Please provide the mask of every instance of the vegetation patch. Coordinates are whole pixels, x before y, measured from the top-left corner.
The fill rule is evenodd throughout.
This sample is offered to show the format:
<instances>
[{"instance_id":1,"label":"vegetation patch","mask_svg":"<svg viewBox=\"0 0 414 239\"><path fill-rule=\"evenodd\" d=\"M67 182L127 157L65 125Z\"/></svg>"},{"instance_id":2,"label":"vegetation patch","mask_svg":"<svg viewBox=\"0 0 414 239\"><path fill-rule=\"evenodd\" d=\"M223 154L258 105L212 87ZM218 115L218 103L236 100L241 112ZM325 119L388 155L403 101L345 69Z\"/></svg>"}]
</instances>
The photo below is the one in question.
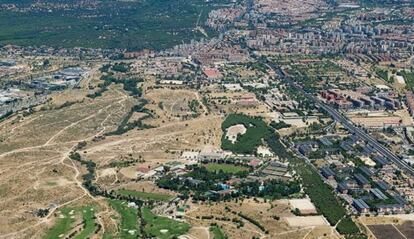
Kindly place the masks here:
<instances>
[{"instance_id":1,"label":"vegetation patch","mask_svg":"<svg viewBox=\"0 0 414 239\"><path fill-rule=\"evenodd\" d=\"M376 67L375 72L378 76L380 78L387 82L391 83L388 75L388 71L383 69L377 68Z\"/></svg>"},{"instance_id":2,"label":"vegetation patch","mask_svg":"<svg viewBox=\"0 0 414 239\"><path fill-rule=\"evenodd\" d=\"M201 106L199 101L195 99L191 100L188 104L189 108L193 113L193 116L196 117L199 115L198 110Z\"/></svg>"},{"instance_id":3,"label":"vegetation patch","mask_svg":"<svg viewBox=\"0 0 414 239\"><path fill-rule=\"evenodd\" d=\"M95 232L97 225L95 221L95 215L94 208L89 206L82 208L82 214L83 226L83 230L73 238L77 239L81 239L88 238Z\"/></svg>"},{"instance_id":4,"label":"vegetation patch","mask_svg":"<svg viewBox=\"0 0 414 239\"><path fill-rule=\"evenodd\" d=\"M52 239L59 238L60 235L65 235L69 232L72 227L75 220L73 217L72 219L70 214L69 213L73 210L69 208L63 208L61 211L61 217L57 219L56 223L55 224L48 232L45 237L47 239Z\"/></svg>"},{"instance_id":5,"label":"vegetation patch","mask_svg":"<svg viewBox=\"0 0 414 239\"><path fill-rule=\"evenodd\" d=\"M275 154L276 155L281 158L290 158L291 156L292 155L288 153L284 145L281 143L279 134L275 132L275 133L265 139L269 147Z\"/></svg>"},{"instance_id":6,"label":"vegetation patch","mask_svg":"<svg viewBox=\"0 0 414 239\"><path fill-rule=\"evenodd\" d=\"M299 183L296 181L291 181L285 182L277 179L273 179L263 183L257 182L243 182L237 187L240 192L240 194L250 196L257 197L261 197L273 200L284 198L287 198L293 195L298 195L301 189Z\"/></svg>"},{"instance_id":7,"label":"vegetation patch","mask_svg":"<svg viewBox=\"0 0 414 239\"><path fill-rule=\"evenodd\" d=\"M408 71L401 71L397 72L397 75L399 75L403 77L405 81L407 89L409 90L413 90L414 88L414 72Z\"/></svg>"},{"instance_id":8,"label":"vegetation patch","mask_svg":"<svg viewBox=\"0 0 414 239\"><path fill-rule=\"evenodd\" d=\"M273 121L270 124L270 126L276 130L283 129L283 128L287 128L291 127L291 125L284 122L285 121L281 121L277 122Z\"/></svg>"},{"instance_id":9,"label":"vegetation patch","mask_svg":"<svg viewBox=\"0 0 414 239\"><path fill-rule=\"evenodd\" d=\"M337 198L334 194L331 188L326 184L323 181L317 173L310 166L303 162L298 159L295 161L301 161L296 164L297 171L301 177L305 191L310 197L312 201L320 212L325 216L331 225L334 225L340 221L345 215L346 211Z\"/></svg>"},{"instance_id":10,"label":"vegetation patch","mask_svg":"<svg viewBox=\"0 0 414 239\"><path fill-rule=\"evenodd\" d=\"M117 193L126 196L133 196L133 197L145 200L163 201L167 201L173 198L173 196L165 194L153 193L136 191L132 190L120 189L122 190L118 190Z\"/></svg>"},{"instance_id":11,"label":"vegetation patch","mask_svg":"<svg viewBox=\"0 0 414 239\"><path fill-rule=\"evenodd\" d=\"M167 239L174 238L180 235L187 233L190 228L189 224L170 219L170 218L154 215L148 207L142 207L142 218L144 226L144 230L147 236L154 237L162 239Z\"/></svg>"},{"instance_id":12,"label":"vegetation patch","mask_svg":"<svg viewBox=\"0 0 414 239\"><path fill-rule=\"evenodd\" d=\"M130 111L125 115L117 129L113 131L105 133L105 135L109 136L114 135L121 135L135 128L144 129L152 128L152 126L150 125L144 124L143 121L151 116L148 111L144 107L147 103L148 102L144 101L143 102L132 107ZM147 113L147 115L136 120L132 122L129 122L130 119L135 112Z\"/></svg>"},{"instance_id":13,"label":"vegetation patch","mask_svg":"<svg viewBox=\"0 0 414 239\"><path fill-rule=\"evenodd\" d=\"M77 239L86 238L94 233L97 227L95 220L95 214L94 207L90 206L86 206L78 208L72 208L66 207L61 209L61 216L57 220L55 224L47 233L45 237L47 239L53 239L62 237L62 235L72 237ZM74 228L75 218L77 216L82 216L82 227L81 231L77 230L73 232L69 235L70 231Z\"/></svg>"},{"instance_id":14,"label":"vegetation patch","mask_svg":"<svg viewBox=\"0 0 414 239\"><path fill-rule=\"evenodd\" d=\"M214 225L210 227L210 231L213 235L213 239L226 239L227 237L224 233L217 225Z\"/></svg>"},{"instance_id":15,"label":"vegetation patch","mask_svg":"<svg viewBox=\"0 0 414 239\"><path fill-rule=\"evenodd\" d=\"M259 228L259 229L267 234L268 232L264 226L258 221L246 215L241 213L240 211L238 214L241 218L242 218L246 220Z\"/></svg>"},{"instance_id":16,"label":"vegetation patch","mask_svg":"<svg viewBox=\"0 0 414 239\"><path fill-rule=\"evenodd\" d=\"M351 218L347 217L345 218L343 218L338 224L336 228L339 233L344 235L348 235L355 234L359 233L359 229L356 225L352 220Z\"/></svg>"},{"instance_id":17,"label":"vegetation patch","mask_svg":"<svg viewBox=\"0 0 414 239\"><path fill-rule=\"evenodd\" d=\"M128 238L134 239L138 237L139 239L139 235L138 218L137 209L133 207L128 207L127 203L123 201L117 200L112 200L112 199L108 201L112 208L114 208L120 216L121 217L120 222L120 237L124 239L130 239Z\"/></svg>"},{"instance_id":18,"label":"vegetation patch","mask_svg":"<svg viewBox=\"0 0 414 239\"><path fill-rule=\"evenodd\" d=\"M13 44L27 46L39 46L43 45L70 48L74 47L97 48L114 48L134 50L149 49L160 50L195 39L206 37L193 29L197 22L204 23L210 11L230 2L224 1L207 2L202 0L177 0L167 1L163 0L131 1L120 1L116 0L94 1L90 3L81 4L77 1L67 0L54 1L48 0L42 1L40 6L34 9L30 9L30 4L37 3L34 1L11 0L6 2L15 5L17 9L13 11L5 9L0 10L0 45ZM215 34L214 30L206 28L210 36Z\"/></svg>"},{"instance_id":19,"label":"vegetation patch","mask_svg":"<svg viewBox=\"0 0 414 239\"><path fill-rule=\"evenodd\" d=\"M266 124L260 117L252 117L242 114L230 114L225 120L222 124L222 129L224 133L229 127L234 125L243 124L247 130L245 134L241 135L238 135L237 139L235 143L233 143L223 134L221 142L221 147L225 150L229 150L237 154L254 154L258 146L262 144L262 140L267 137L270 133Z\"/></svg>"},{"instance_id":20,"label":"vegetation patch","mask_svg":"<svg viewBox=\"0 0 414 239\"><path fill-rule=\"evenodd\" d=\"M226 164L222 163L223 164L217 163L209 163L204 165L204 166L208 171L213 172L217 172L221 170L222 171L226 173L237 174L237 173L249 171L249 169L248 167L230 164Z\"/></svg>"}]
</instances>

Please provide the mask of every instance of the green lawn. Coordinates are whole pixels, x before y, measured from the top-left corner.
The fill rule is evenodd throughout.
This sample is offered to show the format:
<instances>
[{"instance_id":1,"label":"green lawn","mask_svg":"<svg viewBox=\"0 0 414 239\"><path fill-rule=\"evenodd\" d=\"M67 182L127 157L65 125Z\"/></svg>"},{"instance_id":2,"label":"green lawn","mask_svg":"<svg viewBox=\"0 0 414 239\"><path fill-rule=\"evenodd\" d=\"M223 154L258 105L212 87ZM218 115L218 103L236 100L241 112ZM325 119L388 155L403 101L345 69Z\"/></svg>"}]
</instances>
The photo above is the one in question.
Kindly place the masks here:
<instances>
[{"instance_id":1,"label":"green lawn","mask_svg":"<svg viewBox=\"0 0 414 239\"><path fill-rule=\"evenodd\" d=\"M137 238L137 235L139 232L137 216L137 209L130 207L128 207L126 202L121 201L117 200L109 200L110 205L117 211L121 218L120 221L120 237L124 239L128 239L130 238L132 239ZM135 231L135 233L133 234L129 233L129 231Z\"/></svg>"},{"instance_id":2,"label":"green lawn","mask_svg":"<svg viewBox=\"0 0 414 239\"><path fill-rule=\"evenodd\" d=\"M61 211L62 217L58 218L55 224L48 232L45 237L47 239L52 239L59 238L59 235L63 235L67 236L67 234L74 226L75 218L71 218L72 216L74 217L82 215L83 222L85 223L83 228L79 234L78 234L73 238L77 239L81 239L86 238L94 233L95 229L95 218L94 220L95 211L94 207L90 206L86 206L78 208L62 208ZM71 210L74 212L70 215Z\"/></svg>"},{"instance_id":3,"label":"green lawn","mask_svg":"<svg viewBox=\"0 0 414 239\"><path fill-rule=\"evenodd\" d=\"M61 212L63 216L58 218L55 224L48 232L45 237L47 239L52 239L59 238L59 235L63 234L66 235L72 227L72 225L74 221L69 214L72 209L70 208L62 208Z\"/></svg>"},{"instance_id":4,"label":"green lawn","mask_svg":"<svg viewBox=\"0 0 414 239\"><path fill-rule=\"evenodd\" d=\"M413 90L414 88L414 72L406 71L401 71L396 74L403 76L405 80L407 89L409 90Z\"/></svg>"},{"instance_id":5,"label":"green lawn","mask_svg":"<svg viewBox=\"0 0 414 239\"><path fill-rule=\"evenodd\" d=\"M221 229L217 226L214 226L210 227L210 230L213 234L213 239L224 239L228 238L226 236Z\"/></svg>"},{"instance_id":6,"label":"green lawn","mask_svg":"<svg viewBox=\"0 0 414 239\"><path fill-rule=\"evenodd\" d=\"M128 196L133 196L141 199L148 200L163 201L167 201L173 198L173 196L165 194L151 193L147 192L143 192L131 190L122 189L117 191L118 194Z\"/></svg>"},{"instance_id":7,"label":"green lawn","mask_svg":"<svg viewBox=\"0 0 414 239\"><path fill-rule=\"evenodd\" d=\"M190 225L186 223L181 222L165 217L158 216L152 213L150 209L145 206L142 210L142 219L145 221L146 225L144 229L147 234L162 239L169 239L174 237L185 234L190 229ZM163 229L166 232L162 232Z\"/></svg>"},{"instance_id":8,"label":"green lawn","mask_svg":"<svg viewBox=\"0 0 414 239\"><path fill-rule=\"evenodd\" d=\"M213 172L221 170L226 173L231 173L233 174L241 172L247 171L250 169L248 168L243 166L239 166L230 164L209 163L209 164L204 165L208 171Z\"/></svg>"},{"instance_id":9,"label":"green lawn","mask_svg":"<svg viewBox=\"0 0 414 239\"><path fill-rule=\"evenodd\" d=\"M392 80L391 82L388 76L388 70L377 68L375 71L376 73L379 77L387 82L392 83Z\"/></svg>"}]
</instances>

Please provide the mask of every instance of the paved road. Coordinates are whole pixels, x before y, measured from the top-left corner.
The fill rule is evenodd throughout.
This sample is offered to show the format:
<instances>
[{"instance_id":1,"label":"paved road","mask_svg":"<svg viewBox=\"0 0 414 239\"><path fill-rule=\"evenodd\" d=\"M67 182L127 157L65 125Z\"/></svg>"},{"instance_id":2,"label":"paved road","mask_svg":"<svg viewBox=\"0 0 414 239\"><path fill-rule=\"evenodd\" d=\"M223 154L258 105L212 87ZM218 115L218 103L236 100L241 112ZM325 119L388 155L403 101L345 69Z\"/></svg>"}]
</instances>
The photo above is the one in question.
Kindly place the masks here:
<instances>
[{"instance_id":1,"label":"paved road","mask_svg":"<svg viewBox=\"0 0 414 239\"><path fill-rule=\"evenodd\" d=\"M377 150L380 154L393 162L406 172L414 176L414 169L383 145L378 142L377 140L367 133L362 129L354 125L349 119L338 112L337 110L326 104L313 95L308 93L304 91L302 87L288 77L284 73L281 69L274 65L267 64L267 66L274 70L279 77L285 82L296 89L300 92L309 100L315 103L319 107L325 111L336 121L340 123L347 129L352 133L356 135L361 139L368 143Z\"/></svg>"}]
</instances>

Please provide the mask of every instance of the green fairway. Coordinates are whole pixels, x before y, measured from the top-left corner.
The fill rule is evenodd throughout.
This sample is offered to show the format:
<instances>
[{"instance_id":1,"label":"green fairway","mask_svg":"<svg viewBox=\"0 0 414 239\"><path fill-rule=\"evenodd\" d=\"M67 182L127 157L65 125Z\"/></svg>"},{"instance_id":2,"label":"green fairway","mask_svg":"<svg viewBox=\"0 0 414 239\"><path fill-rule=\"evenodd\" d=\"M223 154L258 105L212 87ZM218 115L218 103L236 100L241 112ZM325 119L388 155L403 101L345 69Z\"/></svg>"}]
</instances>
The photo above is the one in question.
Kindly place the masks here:
<instances>
[{"instance_id":1,"label":"green fairway","mask_svg":"<svg viewBox=\"0 0 414 239\"><path fill-rule=\"evenodd\" d=\"M143 192L131 190L122 189L117 191L118 194L127 196L131 196L139 198L145 200L165 201L167 201L173 198L173 196L165 194L151 193L147 192Z\"/></svg>"},{"instance_id":2,"label":"green fairway","mask_svg":"<svg viewBox=\"0 0 414 239\"><path fill-rule=\"evenodd\" d=\"M128 207L127 203L122 201L116 200L109 200L109 202L112 208L113 208L117 211L121 218L120 219L120 237L124 239L127 239L132 238L130 239L136 238L139 233L137 214L137 209L130 207Z\"/></svg>"},{"instance_id":3,"label":"green fairway","mask_svg":"<svg viewBox=\"0 0 414 239\"><path fill-rule=\"evenodd\" d=\"M228 164L210 163L205 165L204 165L208 171L213 172L215 172L221 170L226 173L230 173L235 174L241 172L248 171L249 169L249 168L242 166Z\"/></svg>"},{"instance_id":4,"label":"green fairway","mask_svg":"<svg viewBox=\"0 0 414 239\"><path fill-rule=\"evenodd\" d=\"M96 228L95 219L94 220L95 216L94 208L90 206L85 206L87 207L83 207L82 210L83 222L85 223L82 231L73 238L77 239L80 239L89 238L94 232Z\"/></svg>"},{"instance_id":5,"label":"green fairway","mask_svg":"<svg viewBox=\"0 0 414 239\"><path fill-rule=\"evenodd\" d=\"M74 222L74 220L69 213L73 210L70 208L64 208L61 210L62 216L58 218L55 224L48 232L45 237L47 239L52 239L59 238L59 235L63 234L66 235L72 227L72 225Z\"/></svg>"},{"instance_id":6,"label":"green fairway","mask_svg":"<svg viewBox=\"0 0 414 239\"><path fill-rule=\"evenodd\" d=\"M142 210L142 219L146 222L145 229L146 234L152 236L162 239L169 239L175 236L183 235L190 229L190 225L186 223L181 222L164 217L158 216L152 213L150 209L145 206Z\"/></svg>"},{"instance_id":7,"label":"green fairway","mask_svg":"<svg viewBox=\"0 0 414 239\"><path fill-rule=\"evenodd\" d=\"M228 238L226 236L221 229L217 226L214 226L210 227L210 230L213 234L213 239L224 239Z\"/></svg>"},{"instance_id":8,"label":"green fairway","mask_svg":"<svg viewBox=\"0 0 414 239\"><path fill-rule=\"evenodd\" d=\"M44 238L51 239L59 238L60 235L64 235L67 236L71 229L75 228L75 217L82 216L82 222L84 223L83 228L79 233L75 235L74 239L80 239L87 238L94 233L95 229L95 211L94 207L90 206L86 206L78 208L65 208L61 209L61 215L57 220L55 224L48 232Z\"/></svg>"}]
</instances>

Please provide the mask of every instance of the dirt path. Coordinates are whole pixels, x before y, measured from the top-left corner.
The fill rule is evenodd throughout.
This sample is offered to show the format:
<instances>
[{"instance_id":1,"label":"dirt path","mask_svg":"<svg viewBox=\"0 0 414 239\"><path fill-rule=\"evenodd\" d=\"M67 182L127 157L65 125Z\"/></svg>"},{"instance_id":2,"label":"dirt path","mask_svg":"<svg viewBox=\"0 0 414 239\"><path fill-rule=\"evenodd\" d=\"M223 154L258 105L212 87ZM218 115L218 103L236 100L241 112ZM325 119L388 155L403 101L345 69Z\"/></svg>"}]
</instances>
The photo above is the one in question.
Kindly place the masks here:
<instances>
[{"instance_id":1,"label":"dirt path","mask_svg":"<svg viewBox=\"0 0 414 239\"><path fill-rule=\"evenodd\" d=\"M265 234L259 231L255 230L248 229L243 227L244 228L237 228L239 229L244 231L253 232L255 234L261 235L260 236L260 238L265 238L266 236ZM236 228L238 227L232 223L222 221L219 221L219 223L227 225L232 227ZM202 221L204 220L200 219L186 215L183 217L198 221ZM251 223L244 219L242 219L246 224L250 224Z\"/></svg>"},{"instance_id":2,"label":"dirt path","mask_svg":"<svg viewBox=\"0 0 414 239\"><path fill-rule=\"evenodd\" d=\"M59 131L48 140L44 145L45 146L49 145L52 142L60 135L64 132L70 128L75 126L82 122L90 119L93 118L102 112L102 111L107 109L111 107L115 104L119 104L126 100L127 97L125 95L123 98L118 101L105 107L100 109L95 113L89 116L77 121L70 124ZM107 118L104 120L105 122L108 117L107 115ZM102 124L101 125L102 127Z\"/></svg>"},{"instance_id":3,"label":"dirt path","mask_svg":"<svg viewBox=\"0 0 414 239\"><path fill-rule=\"evenodd\" d=\"M82 179L80 179L81 173L74 161L69 158L69 154L74 150L79 142L91 140L91 139L104 133L106 129L104 125L107 120L112 116L110 112L100 124L101 130L94 135L89 137L68 142L62 142L58 143L53 141L66 131L84 121L94 118L105 110L116 104L120 104L129 97L126 95L122 95L121 99L98 110L98 111L91 115L74 122L60 130L46 141L48 142L41 145L21 148L6 152L0 155L0 158L14 153L23 152L54 146L70 146L67 150L63 151L61 157L54 157L50 160L42 163L50 164L54 163L63 165L70 168L74 171L73 180L76 185L82 190L82 195L79 196L73 199L58 205L50 210L47 216L43 218L35 224L29 226L18 231L0 236L0 238L11 238L15 236L20 235L25 232L42 224L47 223L51 220L52 215L59 209L66 206L87 196L105 209L95 215L97 215L97 221L100 225L104 234L105 228L102 218L102 214L106 213L109 210L106 205L101 202L101 199L94 196L82 185ZM34 185L29 188L35 187L35 189L39 179L38 178L42 171L36 173L38 180L34 181ZM38 162L29 162L17 167L29 166ZM36 117L24 123L24 125L36 119ZM13 131L22 126L22 124L12 129ZM13 198L18 198L18 194L17 196Z\"/></svg>"}]
</instances>

